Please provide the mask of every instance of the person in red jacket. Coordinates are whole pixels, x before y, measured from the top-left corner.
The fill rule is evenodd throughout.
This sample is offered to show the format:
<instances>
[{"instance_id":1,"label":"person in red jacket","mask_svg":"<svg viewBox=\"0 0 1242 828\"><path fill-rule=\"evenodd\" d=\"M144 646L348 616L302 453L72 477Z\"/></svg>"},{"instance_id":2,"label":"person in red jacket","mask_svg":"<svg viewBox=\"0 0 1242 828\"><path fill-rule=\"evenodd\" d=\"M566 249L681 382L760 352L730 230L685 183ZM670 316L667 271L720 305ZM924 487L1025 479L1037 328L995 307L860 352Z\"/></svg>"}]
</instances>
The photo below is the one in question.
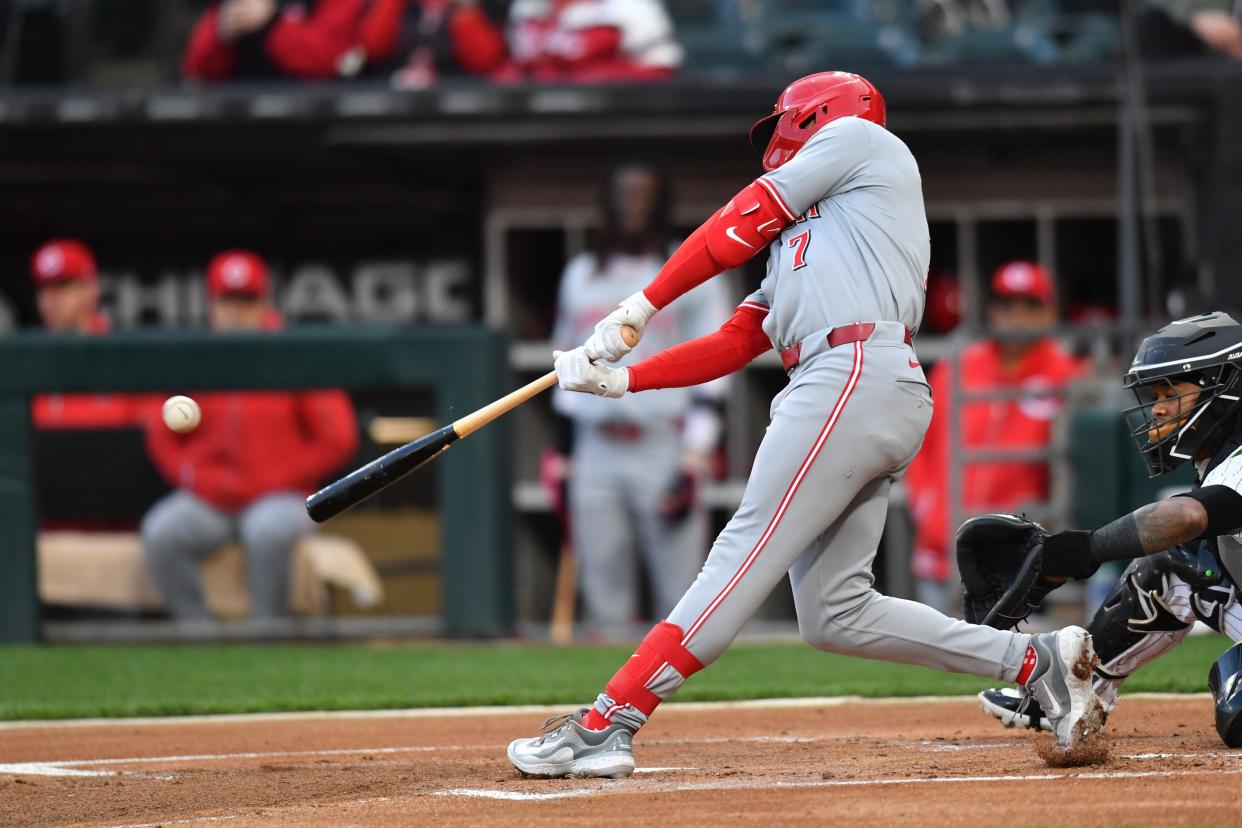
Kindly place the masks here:
<instances>
[{"instance_id":1,"label":"person in red jacket","mask_svg":"<svg viewBox=\"0 0 1242 828\"><path fill-rule=\"evenodd\" d=\"M52 239L37 249L31 260L31 272L37 295L37 306L45 329L53 334L71 336L93 336L107 334L110 328L108 319L99 312L100 288L95 258L89 247L76 239ZM140 395L102 394L63 394L53 393L35 396L32 407L32 418L36 429L117 428L142 424L150 398Z\"/></svg>"},{"instance_id":2,"label":"person in red jacket","mask_svg":"<svg viewBox=\"0 0 1242 828\"><path fill-rule=\"evenodd\" d=\"M144 518L141 529L148 571L175 619L208 620L196 563L237 538L244 549L252 618L278 617L287 614L291 552L299 539L312 530L303 499L355 453L358 427L349 397L340 390L309 391L238 391L205 393L196 397L202 409L201 426L187 434L176 434L156 422L148 428L148 449L154 464L177 490L154 505ZM246 251L231 251L218 255L209 265L207 287L211 328L221 333L269 330L278 325L278 316L270 303L267 267L257 255Z\"/></svg>"},{"instance_id":3,"label":"person in red jacket","mask_svg":"<svg viewBox=\"0 0 1242 828\"><path fill-rule=\"evenodd\" d=\"M209 7L193 29L182 67L183 74L187 79L214 81L230 79L263 79L285 77L308 79L326 79L357 74L367 60L358 43L359 26L370 6L367 0L221 0Z\"/></svg>"},{"instance_id":4,"label":"person in red jacket","mask_svg":"<svg viewBox=\"0 0 1242 828\"><path fill-rule=\"evenodd\" d=\"M952 385L953 360L941 360L929 375L936 407L923 446L905 476L910 508L917 527L913 563L920 600L941 610L948 603L951 427L959 428L965 450L1044 449L1050 444L1053 421L1061 406L1059 398L1038 393L1062 388L1081 373L1081 365L1046 333L1057 321L1052 274L1038 264L1015 260L1002 266L994 273L989 318L991 329L1001 336L971 344L960 354L962 392L1030 390L1030 396L967 403L956 411ZM962 505L967 514L1017 510L1028 504L1046 501L1049 494L1048 464L1034 460L974 463L964 468L961 481Z\"/></svg>"}]
</instances>

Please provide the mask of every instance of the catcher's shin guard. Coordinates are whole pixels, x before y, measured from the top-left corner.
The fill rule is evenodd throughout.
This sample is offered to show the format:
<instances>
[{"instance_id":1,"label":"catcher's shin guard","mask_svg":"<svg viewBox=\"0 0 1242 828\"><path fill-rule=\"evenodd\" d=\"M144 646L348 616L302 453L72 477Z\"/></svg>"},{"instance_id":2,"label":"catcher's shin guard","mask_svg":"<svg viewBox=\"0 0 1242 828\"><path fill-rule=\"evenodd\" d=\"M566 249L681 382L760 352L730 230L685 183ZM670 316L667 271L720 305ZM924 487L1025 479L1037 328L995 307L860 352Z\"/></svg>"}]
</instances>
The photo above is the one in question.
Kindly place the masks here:
<instances>
[{"instance_id":1,"label":"catcher's shin guard","mask_svg":"<svg viewBox=\"0 0 1242 828\"><path fill-rule=\"evenodd\" d=\"M1232 748L1242 747L1242 644L1235 644L1214 663L1209 672L1209 687L1215 699L1215 723L1219 734L1226 745Z\"/></svg>"},{"instance_id":2,"label":"catcher's shin guard","mask_svg":"<svg viewBox=\"0 0 1242 828\"><path fill-rule=\"evenodd\" d=\"M1139 667L1173 648L1187 635L1197 618L1220 631L1223 608L1233 600L1232 586L1226 583L1214 554L1205 543L1189 549L1179 547L1136 560L1127 567L1120 582L1097 611L1088 626L1101 664L1097 669L1096 691L1109 710L1115 703L1117 690L1123 680Z\"/></svg>"}]
</instances>

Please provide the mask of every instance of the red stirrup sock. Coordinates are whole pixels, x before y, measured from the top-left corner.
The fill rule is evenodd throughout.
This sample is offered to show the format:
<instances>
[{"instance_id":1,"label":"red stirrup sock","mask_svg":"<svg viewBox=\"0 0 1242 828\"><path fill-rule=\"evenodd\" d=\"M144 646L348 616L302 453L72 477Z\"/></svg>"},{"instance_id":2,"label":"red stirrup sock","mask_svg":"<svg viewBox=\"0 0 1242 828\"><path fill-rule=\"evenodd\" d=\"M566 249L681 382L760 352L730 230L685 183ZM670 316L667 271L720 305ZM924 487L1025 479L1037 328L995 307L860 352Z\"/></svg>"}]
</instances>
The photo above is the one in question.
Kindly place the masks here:
<instances>
[{"instance_id":1,"label":"red stirrup sock","mask_svg":"<svg viewBox=\"0 0 1242 828\"><path fill-rule=\"evenodd\" d=\"M684 632L676 625L666 621L658 624L651 630L632 656L612 678L582 724L589 729L602 730L619 721L636 730L663 700L648 688L647 684L666 667L672 667L684 679L705 667L680 643Z\"/></svg>"}]
</instances>

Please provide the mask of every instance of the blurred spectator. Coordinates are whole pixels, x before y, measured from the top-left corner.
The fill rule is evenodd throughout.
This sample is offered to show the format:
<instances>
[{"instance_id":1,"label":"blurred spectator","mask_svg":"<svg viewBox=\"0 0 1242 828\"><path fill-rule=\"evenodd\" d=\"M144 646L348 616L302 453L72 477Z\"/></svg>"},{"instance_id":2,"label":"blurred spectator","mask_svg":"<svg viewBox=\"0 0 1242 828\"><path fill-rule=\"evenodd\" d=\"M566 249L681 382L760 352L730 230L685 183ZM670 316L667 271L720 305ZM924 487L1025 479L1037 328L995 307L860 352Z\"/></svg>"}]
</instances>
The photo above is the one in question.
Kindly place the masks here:
<instances>
[{"instance_id":1,"label":"blurred spectator","mask_svg":"<svg viewBox=\"0 0 1242 828\"><path fill-rule=\"evenodd\" d=\"M360 26L358 40L367 57L367 65L382 69L398 53L404 56L404 64L393 75L394 84L402 88L424 88L430 86L443 74L485 74L504 61L505 51L504 38L485 6L477 0L373 0Z\"/></svg>"},{"instance_id":2,"label":"blurred spectator","mask_svg":"<svg viewBox=\"0 0 1242 828\"><path fill-rule=\"evenodd\" d=\"M209 7L194 27L183 63L183 75L188 79L207 80L244 79L249 80L285 77L320 79L356 75L366 61L366 55L359 43L359 31L369 7L366 0L221 0Z\"/></svg>"},{"instance_id":3,"label":"blurred spectator","mask_svg":"<svg viewBox=\"0 0 1242 828\"><path fill-rule=\"evenodd\" d=\"M37 306L45 329L54 334L74 336L90 336L106 334L110 327L107 318L99 312L100 288L94 254L83 242L71 239L55 239L41 246L32 257L31 269L37 295ZM149 398L137 395L103 394L45 394L34 397L31 417L37 429L113 428L138 425L144 421Z\"/></svg>"},{"instance_id":4,"label":"blurred spectator","mask_svg":"<svg viewBox=\"0 0 1242 828\"><path fill-rule=\"evenodd\" d=\"M304 497L351 457L357 446L357 427L351 402L341 390L243 391L206 393L196 396L202 410L202 424L192 433L177 435L156 421L148 428L148 449L157 468L177 490L151 507L141 527L148 570L175 619L209 619L196 563L237 538L243 546L252 617L278 617L287 614L291 554L296 542L313 528L304 508ZM279 319L270 303L267 267L255 253L232 250L216 257L209 266L207 288L211 329L218 332L253 332L277 328Z\"/></svg>"},{"instance_id":5,"label":"blurred spectator","mask_svg":"<svg viewBox=\"0 0 1242 828\"><path fill-rule=\"evenodd\" d=\"M950 334L961 321L961 288L956 274L950 271L934 270L929 273L927 284L924 317L920 328L920 332L942 335Z\"/></svg>"},{"instance_id":6,"label":"blurred spectator","mask_svg":"<svg viewBox=\"0 0 1242 828\"><path fill-rule=\"evenodd\" d=\"M909 469L906 479L911 509L917 527L913 565L920 600L943 611L948 601L950 493L949 477L953 465L950 427L959 429L963 450L1037 450L1049 447L1053 420L1061 405L1059 398L1038 393L1061 388L1081 373L1080 365L1048 333L1057 321L1052 275L1033 262L1015 261L1002 266L994 273L988 323L998 338L972 343L960 353L962 393L1031 391L1030 396L965 403L958 411L953 394L953 359L941 360L929 374L936 408L922 449ZM967 513L1009 511L1048 500L1049 491L1048 463L1029 461L975 462L960 471L962 506Z\"/></svg>"},{"instance_id":7,"label":"blurred spectator","mask_svg":"<svg viewBox=\"0 0 1242 828\"><path fill-rule=\"evenodd\" d=\"M1213 52L1237 59L1242 58L1242 6L1232 0L1148 0L1149 8L1139 18L1140 34L1144 54L1149 57L1169 57Z\"/></svg>"},{"instance_id":8,"label":"blurred spectator","mask_svg":"<svg viewBox=\"0 0 1242 828\"><path fill-rule=\"evenodd\" d=\"M671 19L660 0L514 0L510 10L508 26L508 60L496 66L495 78L502 81L515 81L527 78L547 82L592 82L654 80L672 76L682 64L683 52L675 37Z\"/></svg>"},{"instance_id":9,"label":"blurred spectator","mask_svg":"<svg viewBox=\"0 0 1242 828\"><path fill-rule=\"evenodd\" d=\"M574 422L572 457L569 466L569 514L587 620L595 634L610 637L631 635L639 614L638 557L645 563L654 618L664 618L698 573L708 545L706 513L697 496L701 482L712 474L714 454L721 434L719 402L728 386L718 381L691 389L667 389L615 400L560 391L554 395L554 408ZM644 165L626 165L613 170L603 189L603 226L596 246L569 261L560 285L554 341L561 348L577 347L592 333L596 321L650 282L673 248L667 182L657 170ZM682 341L713 332L730 311L726 283L714 279L697 288L654 318L632 358L640 359Z\"/></svg>"}]
</instances>

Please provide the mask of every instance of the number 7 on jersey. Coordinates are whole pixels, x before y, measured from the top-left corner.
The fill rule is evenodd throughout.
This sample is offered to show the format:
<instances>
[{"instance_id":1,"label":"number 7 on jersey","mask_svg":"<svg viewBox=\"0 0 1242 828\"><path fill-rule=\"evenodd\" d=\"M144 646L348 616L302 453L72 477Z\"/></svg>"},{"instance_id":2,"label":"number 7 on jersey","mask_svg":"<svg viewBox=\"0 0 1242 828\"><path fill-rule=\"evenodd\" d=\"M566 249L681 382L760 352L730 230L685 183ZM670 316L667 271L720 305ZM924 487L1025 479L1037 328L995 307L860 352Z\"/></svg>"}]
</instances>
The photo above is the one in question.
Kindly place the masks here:
<instances>
[{"instance_id":1,"label":"number 7 on jersey","mask_svg":"<svg viewBox=\"0 0 1242 828\"><path fill-rule=\"evenodd\" d=\"M794 249L792 270L796 271L806 266L806 251L809 246L810 236L810 231L806 230L788 239L788 246Z\"/></svg>"}]
</instances>

